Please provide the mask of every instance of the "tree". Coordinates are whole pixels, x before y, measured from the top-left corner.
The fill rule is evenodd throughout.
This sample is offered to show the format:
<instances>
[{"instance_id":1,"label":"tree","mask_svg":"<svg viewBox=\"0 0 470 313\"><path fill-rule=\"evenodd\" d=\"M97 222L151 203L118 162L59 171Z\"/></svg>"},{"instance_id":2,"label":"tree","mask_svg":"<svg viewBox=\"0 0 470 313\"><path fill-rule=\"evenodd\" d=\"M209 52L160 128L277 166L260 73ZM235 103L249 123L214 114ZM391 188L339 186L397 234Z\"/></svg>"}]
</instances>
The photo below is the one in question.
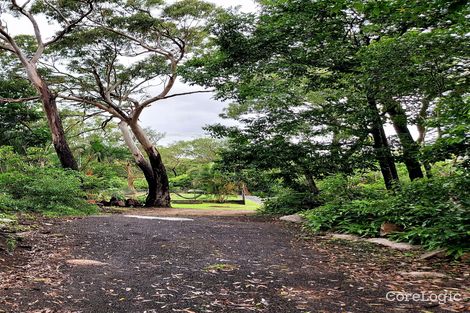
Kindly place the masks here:
<instances>
[{"instance_id":1,"label":"tree","mask_svg":"<svg viewBox=\"0 0 470 313\"><path fill-rule=\"evenodd\" d=\"M288 106L291 97L302 99L293 102L292 107L301 106L307 99L310 92L327 95L323 100L322 106L329 109L314 109L304 122L313 121L312 126L319 135L329 136L331 151L342 146L340 142L333 143L337 138L346 139L340 132L361 142L366 142L363 133L366 129L373 135L375 154L384 175L386 186L390 189L398 176L383 126L384 122L381 116L374 96L357 83L351 74L359 62L350 57L361 45L347 35L351 28L351 21L354 17L327 1L278 3L266 1L261 18L257 20L249 16L228 15L222 18L219 24L214 28L216 50L211 55L207 55L193 61L185 73L190 81L216 87L221 98L233 98L240 102L250 99L258 106L272 93L279 92L280 106ZM323 156L326 149L312 143L310 154ZM334 115L342 110L353 113L347 118ZM281 74L284 79L284 85L274 84ZM245 111L258 110L249 105L244 104ZM321 120L327 113L327 124L322 124ZM345 127L335 127L335 124L345 126L342 120L350 124ZM277 105L274 101L266 105L271 108ZM293 90L299 94L293 96L288 90ZM297 113L286 111L284 116ZM355 151L358 145L352 144ZM332 105L338 109L331 110ZM351 156L355 153L345 153Z\"/></svg>"},{"instance_id":2,"label":"tree","mask_svg":"<svg viewBox=\"0 0 470 313\"><path fill-rule=\"evenodd\" d=\"M211 138L198 138L193 140L179 141L172 144L166 147L162 147L160 150L164 161L167 166L173 173L175 177L188 172L190 168L196 167L214 162L218 157L218 153L223 143Z\"/></svg>"},{"instance_id":3,"label":"tree","mask_svg":"<svg viewBox=\"0 0 470 313\"><path fill-rule=\"evenodd\" d=\"M365 47L360 51L362 69L372 83L373 89L377 91L377 96L383 107L383 112L387 113L401 143L403 161L407 168L411 180L423 177L420 161L421 157L420 149L425 143L427 128L427 120L432 116L439 98L447 98L445 91L462 89L469 81L465 82L465 48L468 44L465 39L465 33L460 24L453 21L457 12L450 10L446 24L440 27L440 19L435 19L432 31L424 31L418 28L407 30L404 34L387 35ZM418 138L414 140L409 127L413 124L417 126ZM429 163L424 160L424 164L428 174L430 169ZM433 141L432 136L429 140Z\"/></svg>"},{"instance_id":4,"label":"tree","mask_svg":"<svg viewBox=\"0 0 470 313\"><path fill-rule=\"evenodd\" d=\"M149 191L146 201L147 207L170 207L170 197L168 177L160 153L138 122L143 110L156 102L172 97L191 94L196 92L170 93L178 77L178 65L185 60L185 55L202 42L205 34L204 22L213 11L215 6L200 1L187 0L168 5L159 2L135 1L131 2L115 1L101 8L99 13L90 17L92 28L77 32L60 45L60 57L65 57L69 73L62 71L60 67L52 64L51 69L63 82L60 86L62 99L79 103L89 107L94 107L106 113L112 118L118 119L124 140L132 153L137 164L144 174L149 186ZM161 15L153 16L154 9L161 9ZM146 159L133 138L139 143L147 157Z\"/></svg>"},{"instance_id":5,"label":"tree","mask_svg":"<svg viewBox=\"0 0 470 313\"><path fill-rule=\"evenodd\" d=\"M248 111L232 104L227 115L238 120L244 127L226 127L219 125L214 125L209 128L215 136L229 138L229 147L222 152L222 159L226 166L236 172L252 167L262 171L271 171L272 175L282 179L284 185L298 191L308 191L314 194L320 193L315 181L337 172L347 174L360 167L367 168L371 163L368 159L368 151L364 149L367 133L363 128L353 126L348 123L348 117L340 109L345 107L332 105L342 97L333 95L333 90L327 99L318 93L305 95L297 89L288 91L276 86L276 90L263 97L263 101L256 101L256 105L245 100L240 106L248 105ZM266 80L266 84L272 84L273 80ZM287 84L293 82L289 80Z\"/></svg>"},{"instance_id":6,"label":"tree","mask_svg":"<svg viewBox=\"0 0 470 313\"><path fill-rule=\"evenodd\" d=\"M34 87L39 95L38 97L33 97L41 100L51 133L54 147L61 163L64 168L77 169L77 164L66 140L61 120L56 103L56 96L51 90L48 83L38 67L38 63L48 48L55 43L59 42L66 35L93 11L93 1L89 0L69 1L26 1L20 4L16 0L6 1L0 2L0 11L2 15L8 14L20 18L25 18L30 24L34 31L34 37L30 40L23 40L25 36L19 36L15 37L10 34L8 26L3 20L0 29L0 49L8 52L20 63L28 79ZM54 21L59 24L61 28L52 39L45 41L39 24L37 20L36 15L45 9L46 8L56 13L48 16ZM26 99L19 99L18 102L22 102ZM10 103L16 100L9 100Z\"/></svg>"},{"instance_id":7,"label":"tree","mask_svg":"<svg viewBox=\"0 0 470 313\"><path fill-rule=\"evenodd\" d=\"M396 156L392 151L383 126L390 120L399 137L403 160L408 169L410 178L415 179L423 176L419 159L420 145L413 140L408 126L410 121L420 121L421 130L427 112L426 103L441 96L443 91L438 88L439 77L449 77L445 69L453 71L455 66L446 66L449 60L456 59L464 63L464 48L458 46L461 40L451 40L453 36L464 36L465 17L469 7L462 1L434 1L429 5L422 2L390 1L356 1L352 0L322 1L285 1L267 0L260 2L263 8L259 17L240 14L228 14L223 16L213 28L214 40L211 47L190 63L185 74L188 80L202 85L216 87L220 98L237 100L240 111L247 113L262 113L270 117L274 116L271 112L260 109L270 95L277 92L285 96L287 100L266 104L269 108L285 106L293 97L287 90L296 90L304 99L309 92L342 95L328 104L347 114L347 123L340 128L344 131L350 128L365 131L371 135L375 157L380 167L386 187L390 190L399 181L395 163ZM430 66L434 60L429 52L423 61L402 48L391 52L392 45L387 45L388 40L403 41L414 32L425 34L430 30L438 36L446 28L451 29L447 34L447 43L451 43L456 52L445 61L439 54L438 67ZM423 100L419 118L410 119L407 104L411 96ZM275 83L280 76L290 82L282 90ZM415 52L426 50L416 41L409 41ZM430 50L437 53L442 46L439 42ZM288 118L298 113L286 111L284 116ZM329 151L334 151L336 145L331 145ZM298 90L299 85L304 84L305 88ZM328 123L334 114L326 119ZM333 138L338 138L333 130Z\"/></svg>"}]
</instances>

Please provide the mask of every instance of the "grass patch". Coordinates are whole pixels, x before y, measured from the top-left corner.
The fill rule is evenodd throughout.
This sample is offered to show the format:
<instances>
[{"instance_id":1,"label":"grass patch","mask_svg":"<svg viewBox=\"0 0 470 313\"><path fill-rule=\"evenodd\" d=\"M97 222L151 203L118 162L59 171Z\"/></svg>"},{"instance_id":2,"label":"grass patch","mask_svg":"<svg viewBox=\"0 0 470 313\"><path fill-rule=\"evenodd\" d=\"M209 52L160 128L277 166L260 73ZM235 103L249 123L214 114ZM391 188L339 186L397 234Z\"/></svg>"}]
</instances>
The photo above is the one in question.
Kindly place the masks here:
<instances>
[{"instance_id":1,"label":"grass patch","mask_svg":"<svg viewBox=\"0 0 470 313\"><path fill-rule=\"evenodd\" d=\"M245 205L238 204L232 203L208 203L194 204L176 203L172 203L172 208L193 209L204 209L209 210L207 209L220 210L239 210L256 211L261 205L253 201L247 199ZM177 200L173 196L172 194L172 199Z\"/></svg>"},{"instance_id":2,"label":"grass patch","mask_svg":"<svg viewBox=\"0 0 470 313\"><path fill-rule=\"evenodd\" d=\"M199 194L181 193L177 194L173 193L171 195L171 199L174 200L215 200L219 197L213 194L205 194L197 195ZM240 200L240 196L234 195L230 195L226 197L226 200Z\"/></svg>"}]
</instances>

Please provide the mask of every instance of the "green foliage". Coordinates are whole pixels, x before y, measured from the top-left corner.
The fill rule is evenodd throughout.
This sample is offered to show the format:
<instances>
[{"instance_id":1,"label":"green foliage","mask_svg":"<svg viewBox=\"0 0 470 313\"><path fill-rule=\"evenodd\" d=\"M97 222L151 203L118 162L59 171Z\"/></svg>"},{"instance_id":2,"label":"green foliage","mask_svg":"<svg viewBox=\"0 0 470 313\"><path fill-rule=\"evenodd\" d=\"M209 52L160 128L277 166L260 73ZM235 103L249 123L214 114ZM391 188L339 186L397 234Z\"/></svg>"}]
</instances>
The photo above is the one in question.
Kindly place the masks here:
<instances>
[{"instance_id":1,"label":"green foliage","mask_svg":"<svg viewBox=\"0 0 470 313\"><path fill-rule=\"evenodd\" d=\"M218 151L222 145L220 141L210 138L199 138L191 140L175 142L167 147L163 147L159 149L166 168L169 172L175 176L182 175L183 173L188 174L191 172L197 171L206 164L213 162L218 158Z\"/></svg>"},{"instance_id":2,"label":"green foliage","mask_svg":"<svg viewBox=\"0 0 470 313\"><path fill-rule=\"evenodd\" d=\"M19 154L15 153L13 147L9 146L0 146L0 172L6 172L12 170L16 168L20 168L25 165L24 164L23 159Z\"/></svg>"},{"instance_id":3,"label":"green foliage","mask_svg":"<svg viewBox=\"0 0 470 313\"><path fill-rule=\"evenodd\" d=\"M17 241L15 237L11 235L8 235L6 239L7 251L10 253L14 253L12 252L16 249L17 243Z\"/></svg>"},{"instance_id":4,"label":"green foliage","mask_svg":"<svg viewBox=\"0 0 470 313\"><path fill-rule=\"evenodd\" d=\"M437 176L431 179L419 179L405 185L394 194L384 191L368 190L363 186L355 186L356 192L351 194L351 188L337 188L337 197L329 198L330 202L323 205L306 213L310 228L314 231L321 231L332 230L366 236L378 236L381 224L387 222L403 226L403 232L399 232L392 235L392 239L423 245L426 249L448 248L450 253L457 257L470 250L470 198L467 191L470 187L470 175L464 172L460 172L452 176Z\"/></svg>"},{"instance_id":5,"label":"green foliage","mask_svg":"<svg viewBox=\"0 0 470 313\"><path fill-rule=\"evenodd\" d=\"M49 215L59 216L60 215L79 215L95 213L96 207L85 202L85 195L81 188L81 178L78 173L61 169L45 168L30 168L22 171L13 171L0 174L0 191L6 201L5 205L9 210L16 211L28 211L39 212Z\"/></svg>"},{"instance_id":6,"label":"green foliage","mask_svg":"<svg viewBox=\"0 0 470 313\"><path fill-rule=\"evenodd\" d=\"M178 176L172 177L169 178L170 186L173 190L183 190L190 189L192 186L193 179L190 175L186 174L183 174Z\"/></svg>"},{"instance_id":7,"label":"green foliage","mask_svg":"<svg viewBox=\"0 0 470 313\"><path fill-rule=\"evenodd\" d=\"M35 103L6 103L0 102L0 146L5 145L14 147L15 151L25 154L28 147L41 147L51 140L46 124L40 122L43 118L43 114L41 108ZM6 79L0 79L0 98L18 98L34 96L35 94L28 82L21 79Z\"/></svg>"},{"instance_id":8,"label":"green foliage","mask_svg":"<svg viewBox=\"0 0 470 313\"><path fill-rule=\"evenodd\" d=\"M468 103L464 100L468 90L468 48L467 31L469 6L460 1L414 1L365 1L321 0L315 1L260 1L259 16L231 13L220 15L212 29L214 37L210 39L213 46L186 63L183 74L188 81L215 88L219 98L235 100L229 107L225 116L236 119L241 125L237 127L212 126L210 130L216 136L229 138L229 152L222 155L223 162L232 167L244 168L279 169L284 186L300 191L297 185L300 176L307 175L317 180L335 173L352 174L356 170L373 169L372 157L379 161L386 184L390 189L396 177L394 160L406 163L411 179L423 176L419 163L426 136L439 128L442 138L436 142L441 158L426 158L432 161L468 154ZM393 123L398 134L397 148L393 152L382 132L387 119ZM409 125L419 126L422 138L416 143L409 131ZM441 122L426 123L434 117ZM426 139L426 143L435 141Z\"/></svg>"},{"instance_id":9,"label":"green foliage","mask_svg":"<svg viewBox=\"0 0 470 313\"><path fill-rule=\"evenodd\" d=\"M92 187L97 189L116 188L124 188L128 185L125 179L125 173L124 164L118 162L107 161L109 162L94 162L88 165L89 181L90 185L86 186L87 188ZM95 184L95 186L92 185Z\"/></svg>"},{"instance_id":10,"label":"green foliage","mask_svg":"<svg viewBox=\"0 0 470 313\"><path fill-rule=\"evenodd\" d=\"M315 231L321 231L332 230L356 234L363 236L376 236L379 234L380 226L384 220L380 218L380 211L390 204L388 200L353 200L343 204L329 203L306 213L307 218L309 222L309 226Z\"/></svg>"},{"instance_id":11,"label":"green foliage","mask_svg":"<svg viewBox=\"0 0 470 313\"><path fill-rule=\"evenodd\" d=\"M262 206L259 211L264 214L271 214L276 215L280 214L285 215L293 214L298 212L308 210L319 205L317 196L307 192L297 192L291 189L287 188L281 188L276 194L276 196L270 198L266 198Z\"/></svg>"},{"instance_id":12,"label":"green foliage","mask_svg":"<svg viewBox=\"0 0 470 313\"><path fill-rule=\"evenodd\" d=\"M141 190L146 189L148 188L148 184L145 178L139 178L134 181L134 185L137 190Z\"/></svg>"},{"instance_id":13,"label":"green foliage","mask_svg":"<svg viewBox=\"0 0 470 313\"><path fill-rule=\"evenodd\" d=\"M190 17L193 18L208 18L214 11L215 6L212 4L207 2L196 0L182 0L168 6L164 10L164 14L169 17L176 19L181 19Z\"/></svg>"},{"instance_id":14,"label":"green foliage","mask_svg":"<svg viewBox=\"0 0 470 313\"><path fill-rule=\"evenodd\" d=\"M11 195L3 193L0 193L0 218L2 218L5 216L3 215L11 214L13 211L15 207L15 204L13 199L12 199Z\"/></svg>"},{"instance_id":15,"label":"green foliage","mask_svg":"<svg viewBox=\"0 0 470 313\"><path fill-rule=\"evenodd\" d=\"M209 194L213 194L217 195L217 200L221 202L225 200L228 195L236 194L239 192L239 188L238 184L231 179L226 173L222 173L214 164L206 164L201 170L196 172L194 178L193 183L195 187L204 191Z\"/></svg>"},{"instance_id":16,"label":"green foliage","mask_svg":"<svg viewBox=\"0 0 470 313\"><path fill-rule=\"evenodd\" d=\"M424 158L432 162L441 161L452 158L460 157L465 159L464 167L470 168L470 122L470 97L465 88L460 91L466 93L463 97L456 92L453 92L438 101L438 106L436 110L436 116L430 119L428 123L431 126L439 127L441 134L434 144L425 148L424 153Z\"/></svg>"}]
</instances>

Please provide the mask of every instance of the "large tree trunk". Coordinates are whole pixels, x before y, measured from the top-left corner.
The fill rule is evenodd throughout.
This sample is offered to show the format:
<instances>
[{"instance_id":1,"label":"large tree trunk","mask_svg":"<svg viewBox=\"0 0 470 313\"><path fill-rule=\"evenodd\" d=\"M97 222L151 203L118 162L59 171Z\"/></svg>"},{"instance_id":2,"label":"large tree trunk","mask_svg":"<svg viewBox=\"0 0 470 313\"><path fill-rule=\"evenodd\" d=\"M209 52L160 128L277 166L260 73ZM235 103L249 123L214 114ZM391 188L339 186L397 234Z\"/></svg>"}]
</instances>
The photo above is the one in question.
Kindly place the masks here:
<instances>
[{"instance_id":1,"label":"large tree trunk","mask_svg":"<svg viewBox=\"0 0 470 313\"><path fill-rule=\"evenodd\" d=\"M29 80L30 80L41 96L41 99L51 133L52 137L52 141L57 155L63 168L69 168L74 170L78 170L78 166L76 161L66 140L65 134L61 119L58 110L56 102L56 96L51 91L44 80L42 79L34 65L26 62L25 65Z\"/></svg>"},{"instance_id":2,"label":"large tree trunk","mask_svg":"<svg viewBox=\"0 0 470 313\"><path fill-rule=\"evenodd\" d=\"M388 190L393 189L395 184L399 181L398 175L393 156L390 150L390 147L384 131L383 122L378 109L375 99L368 97L368 103L372 116L371 115L372 124L371 133L373 137L374 141L374 148L377 160L378 160L382 175L383 175L385 185Z\"/></svg>"},{"instance_id":3,"label":"large tree trunk","mask_svg":"<svg viewBox=\"0 0 470 313\"><path fill-rule=\"evenodd\" d=\"M145 150L149 158L151 164L155 179L156 183L156 187L152 196L148 198L146 202L146 206L165 207L171 207L170 200L170 193L168 177L160 154L153 146L150 148Z\"/></svg>"},{"instance_id":4,"label":"large tree trunk","mask_svg":"<svg viewBox=\"0 0 470 313\"><path fill-rule=\"evenodd\" d=\"M121 121L118 125L123 135L124 140L131 152L138 167L141 169L148 184L148 193L145 206L149 207L153 207L151 200L155 198L156 192L157 184L151 165L145 158L135 143L130 130L126 122Z\"/></svg>"},{"instance_id":5,"label":"large tree trunk","mask_svg":"<svg viewBox=\"0 0 470 313\"><path fill-rule=\"evenodd\" d=\"M135 122L129 125L132 131L144 150L150 162L146 162L145 166L138 164L141 169L145 168L144 174L149 186L149 190L145 205L147 207L171 207L170 200L170 194L169 183L167 173L160 154L153 145L143 129ZM151 175L145 175L146 171L151 173ZM121 122L120 124L121 130L123 122ZM126 126L128 131L127 124Z\"/></svg>"},{"instance_id":6,"label":"large tree trunk","mask_svg":"<svg viewBox=\"0 0 470 313\"><path fill-rule=\"evenodd\" d=\"M423 173L421 169L421 165L418 160L419 148L418 144L415 142L408 128L407 118L406 114L403 109L399 103L393 102L387 107L387 111L392 121L392 123L397 134L402 147L403 153L403 159L407 169L409 176L410 180L413 180L424 177Z\"/></svg>"},{"instance_id":7,"label":"large tree trunk","mask_svg":"<svg viewBox=\"0 0 470 313\"><path fill-rule=\"evenodd\" d=\"M63 168L67 168L75 170L78 170L78 165L66 140L65 134L60 116L58 110L56 102L56 97L50 91L46 85L44 88L41 88L41 98L48 123L51 132L53 145Z\"/></svg>"}]
</instances>

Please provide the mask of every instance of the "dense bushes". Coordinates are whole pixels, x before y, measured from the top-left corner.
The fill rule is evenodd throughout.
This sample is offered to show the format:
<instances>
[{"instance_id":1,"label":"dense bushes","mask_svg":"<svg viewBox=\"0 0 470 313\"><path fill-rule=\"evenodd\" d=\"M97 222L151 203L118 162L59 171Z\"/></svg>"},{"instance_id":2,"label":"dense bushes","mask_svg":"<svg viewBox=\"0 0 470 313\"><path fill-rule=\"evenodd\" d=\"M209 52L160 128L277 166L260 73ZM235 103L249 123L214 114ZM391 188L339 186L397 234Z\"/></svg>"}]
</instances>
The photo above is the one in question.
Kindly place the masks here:
<instances>
[{"instance_id":1,"label":"dense bushes","mask_svg":"<svg viewBox=\"0 0 470 313\"><path fill-rule=\"evenodd\" d=\"M178 175L180 176L171 177L169 180L170 184L170 188L174 190L181 190L190 189L192 188L192 184L193 178L191 175L184 173L186 174Z\"/></svg>"},{"instance_id":2,"label":"dense bushes","mask_svg":"<svg viewBox=\"0 0 470 313\"><path fill-rule=\"evenodd\" d=\"M83 189L84 178L79 172L52 167L45 163L38 167L38 163L42 162L42 157L30 154L24 156L14 153L11 147L0 147L0 213L11 213L19 211L41 212L47 215L79 215L88 214L96 212L96 206L87 203Z\"/></svg>"},{"instance_id":3,"label":"dense bushes","mask_svg":"<svg viewBox=\"0 0 470 313\"><path fill-rule=\"evenodd\" d=\"M315 232L330 231L349 233L367 237L379 236L381 224L388 223L399 225L403 230L390 235L390 239L422 245L428 249L446 248L449 253L457 257L470 250L470 194L470 174L463 167L457 168L448 163L435 164L434 177L420 179L410 182L403 179L401 184L393 191L385 191L379 174L374 172L363 173L350 177L339 175L330 176L317 183L321 191L318 197L284 188L276 191L276 197L267 198L261 211L265 214L291 214L302 211L308 221L308 227Z\"/></svg>"},{"instance_id":4,"label":"dense bushes","mask_svg":"<svg viewBox=\"0 0 470 313\"><path fill-rule=\"evenodd\" d=\"M286 188L280 188L277 192L275 197L266 198L263 205L261 209L261 213L266 214L292 214L310 209L318 205L318 198L310 193L304 192L297 192L293 190Z\"/></svg>"},{"instance_id":5,"label":"dense bushes","mask_svg":"<svg viewBox=\"0 0 470 313\"><path fill-rule=\"evenodd\" d=\"M368 185L355 185L348 188L336 188L336 196L332 197L333 189L327 189L324 197L330 197L330 201L319 207L305 213L310 228L315 231L322 231L331 230L356 234L363 236L378 236L381 224L385 222L397 224L403 227L403 231L391 235L392 239L423 245L426 249L434 249L443 247L448 248L449 253L458 256L470 250L470 197L468 193L470 189L470 175L465 172L457 172L450 176L437 176L431 179L421 179L405 184L394 193L390 193L372 188Z\"/></svg>"},{"instance_id":6,"label":"dense bushes","mask_svg":"<svg viewBox=\"0 0 470 313\"><path fill-rule=\"evenodd\" d=\"M369 198L373 197L379 199L383 196L384 190L382 186L384 184L372 172L367 175L354 177L348 177L341 175L337 175L331 176L318 182L321 193L318 195L314 195L310 192L304 192L296 191L290 188L282 187L278 185L272 188L271 193L275 196L265 198L264 204L261 209L261 213L266 214L292 214L318 207L323 204L341 204L356 199Z\"/></svg>"},{"instance_id":7,"label":"dense bushes","mask_svg":"<svg viewBox=\"0 0 470 313\"><path fill-rule=\"evenodd\" d=\"M15 171L4 173L0 173L0 210L7 211L30 211L41 212L47 215L77 215L88 214L96 212L96 207L87 203L85 199L85 194L81 188L81 179L78 173L54 168L33 168L20 171Z\"/></svg>"},{"instance_id":8,"label":"dense bushes","mask_svg":"<svg viewBox=\"0 0 470 313\"><path fill-rule=\"evenodd\" d=\"M117 161L111 161L107 162L91 162L87 164L86 170L86 174L83 178L82 183L82 187L86 192L88 199L98 200L109 199L110 197L120 193L127 188L127 182L125 169L125 165Z\"/></svg>"}]
</instances>

